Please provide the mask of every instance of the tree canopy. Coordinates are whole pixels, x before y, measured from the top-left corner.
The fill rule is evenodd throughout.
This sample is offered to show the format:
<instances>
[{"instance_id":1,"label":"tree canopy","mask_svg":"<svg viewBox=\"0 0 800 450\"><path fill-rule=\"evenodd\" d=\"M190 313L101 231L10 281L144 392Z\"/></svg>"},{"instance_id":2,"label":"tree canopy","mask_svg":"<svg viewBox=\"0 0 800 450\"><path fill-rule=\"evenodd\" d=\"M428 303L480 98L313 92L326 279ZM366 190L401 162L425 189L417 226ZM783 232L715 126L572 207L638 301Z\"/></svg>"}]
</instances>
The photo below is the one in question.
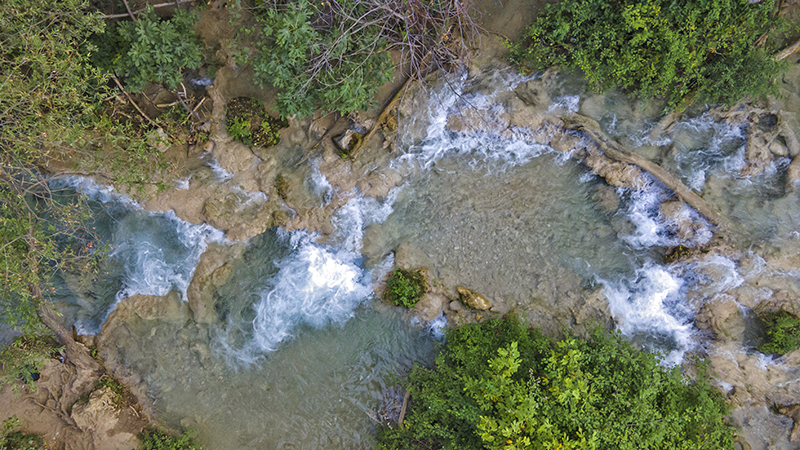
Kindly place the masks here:
<instances>
[{"instance_id":1,"label":"tree canopy","mask_svg":"<svg viewBox=\"0 0 800 450\"><path fill-rule=\"evenodd\" d=\"M728 410L724 398L703 374L693 380L684 376L679 367L665 368L659 364L659 355L639 351L619 336L598 328L588 340L572 337L557 341L544 336L536 329L527 329L515 316L448 330L445 346L433 368L415 367L409 375L410 407L402 427L380 429L379 441L383 449L421 449L434 448L457 449L646 449L733 448L732 429L722 421Z\"/></svg>"},{"instance_id":2,"label":"tree canopy","mask_svg":"<svg viewBox=\"0 0 800 450\"><path fill-rule=\"evenodd\" d=\"M775 79L784 65L772 58L769 33L782 22L777 18L774 0L756 2L745 0L621 0L563 0L548 5L527 32L527 40L513 47L514 60L530 71L557 65L582 70L592 87L602 90L617 86L644 97L664 96L673 106L689 98L716 103L734 103L746 96L760 96L776 93Z\"/></svg>"}]
</instances>

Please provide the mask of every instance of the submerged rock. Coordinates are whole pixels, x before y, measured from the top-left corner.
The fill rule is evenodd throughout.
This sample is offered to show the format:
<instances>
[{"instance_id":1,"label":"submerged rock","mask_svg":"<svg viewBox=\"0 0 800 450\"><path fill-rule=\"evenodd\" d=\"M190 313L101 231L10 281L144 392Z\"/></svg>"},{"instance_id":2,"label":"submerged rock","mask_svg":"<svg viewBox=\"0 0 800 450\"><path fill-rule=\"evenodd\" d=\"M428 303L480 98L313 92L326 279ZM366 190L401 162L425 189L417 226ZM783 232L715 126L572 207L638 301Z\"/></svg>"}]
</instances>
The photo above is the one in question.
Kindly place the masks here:
<instances>
[{"instance_id":1,"label":"submerged rock","mask_svg":"<svg viewBox=\"0 0 800 450\"><path fill-rule=\"evenodd\" d=\"M462 286L456 286L456 292L459 297L459 299L463 304L468 306L473 309L480 310L488 310L491 306L491 302L482 295Z\"/></svg>"}]
</instances>

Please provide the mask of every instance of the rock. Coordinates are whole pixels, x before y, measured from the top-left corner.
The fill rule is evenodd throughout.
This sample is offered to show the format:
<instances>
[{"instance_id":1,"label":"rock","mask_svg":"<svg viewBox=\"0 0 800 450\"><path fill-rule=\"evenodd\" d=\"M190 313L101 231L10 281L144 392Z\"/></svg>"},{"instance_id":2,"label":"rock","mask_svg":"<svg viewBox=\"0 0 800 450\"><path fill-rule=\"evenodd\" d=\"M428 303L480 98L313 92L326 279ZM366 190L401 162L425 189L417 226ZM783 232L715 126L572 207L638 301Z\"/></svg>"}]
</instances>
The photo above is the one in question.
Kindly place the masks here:
<instances>
[{"instance_id":1,"label":"rock","mask_svg":"<svg viewBox=\"0 0 800 450\"><path fill-rule=\"evenodd\" d=\"M778 406L776 409L778 413L789 417L793 420L793 424L789 440L792 441L796 441L800 440L800 404L792 404L794 405Z\"/></svg>"},{"instance_id":2,"label":"rock","mask_svg":"<svg viewBox=\"0 0 800 450\"><path fill-rule=\"evenodd\" d=\"M472 309L481 310L488 310L491 306L490 302L482 295L462 286L456 286L456 292L461 302Z\"/></svg>"},{"instance_id":3,"label":"rock","mask_svg":"<svg viewBox=\"0 0 800 450\"><path fill-rule=\"evenodd\" d=\"M73 406L71 417L79 428L85 433L91 435L94 443L94 448L113 450L133 450L137 448L139 443L135 431L131 432L130 427L125 424L125 416L129 415L131 411L117 411L115 407L115 395L110 388L105 387L95 391L91 394L88 402L84 404L78 403ZM141 430L141 424L137 428Z\"/></svg>"},{"instance_id":4,"label":"rock","mask_svg":"<svg viewBox=\"0 0 800 450\"><path fill-rule=\"evenodd\" d=\"M449 309L453 311L462 311L464 310L464 306L458 301L453 301L449 303Z\"/></svg>"},{"instance_id":5,"label":"rock","mask_svg":"<svg viewBox=\"0 0 800 450\"><path fill-rule=\"evenodd\" d=\"M680 239L685 241L693 239L701 229L705 228L702 223L693 221L691 211L681 200L671 200L661 204L660 210L661 214L672 226L674 230L674 234Z\"/></svg>"},{"instance_id":6,"label":"rock","mask_svg":"<svg viewBox=\"0 0 800 450\"><path fill-rule=\"evenodd\" d=\"M786 183L787 191L791 192L797 189L798 185L800 185L800 154L797 154L792 160L787 170L787 178Z\"/></svg>"},{"instance_id":7,"label":"rock","mask_svg":"<svg viewBox=\"0 0 800 450\"><path fill-rule=\"evenodd\" d=\"M788 149L791 156L794 157L800 154L800 142L797 137L797 135L790 125L788 120L782 120L780 127L780 135L783 139Z\"/></svg>"},{"instance_id":8,"label":"rock","mask_svg":"<svg viewBox=\"0 0 800 450\"><path fill-rule=\"evenodd\" d=\"M374 198L385 197L389 194L392 189L402 184L403 178L401 174L393 170L376 170L371 172L359 180L357 185L359 189L363 194Z\"/></svg>"},{"instance_id":9,"label":"rock","mask_svg":"<svg viewBox=\"0 0 800 450\"><path fill-rule=\"evenodd\" d=\"M192 280L187 290L188 303L191 310L194 321L198 323L215 323L217 319L214 296L216 289L224 284L232 273L232 265L229 261L242 253L245 247L239 245L233 246L222 246L211 243L202 255L200 260L195 269Z\"/></svg>"},{"instance_id":10,"label":"rock","mask_svg":"<svg viewBox=\"0 0 800 450\"><path fill-rule=\"evenodd\" d=\"M117 318L124 317L128 318L134 315L145 320L160 320L172 322L179 322L187 320L189 316L188 304L180 300L179 293L172 291L165 296L134 295L126 299L118 304L114 312ZM110 315L107 321L111 319Z\"/></svg>"},{"instance_id":11,"label":"rock","mask_svg":"<svg viewBox=\"0 0 800 450\"><path fill-rule=\"evenodd\" d=\"M593 193L593 198L603 210L609 213L613 213L617 211L620 205L620 201L616 191L614 188L606 184L598 184Z\"/></svg>"},{"instance_id":12,"label":"rock","mask_svg":"<svg viewBox=\"0 0 800 450\"><path fill-rule=\"evenodd\" d=\"M249 169L260 161L246 145L238 141L230 141L225 143L217 142L213 149L213 155L222 168L231 173L235 173Z\"/></svg>"},{"instance_id":13,"label":"rock","mask_svg":"<svg viewBox=\"0 0 800 450\"><path fill-rule=\"evenodd\" d=\"M447 306L450 301L447 297L441 294L433 293L426 293L413 308L414 311L421 320L428 322L438 317Z\"/></svg>"},{"instance_id":14,"label":"rock","mask_svg":"<svg viewBox=\"0 0 800 450\"><path fill-rule=\"evenodd\" d=\"M335 137L334 137L333 141L339 149L343 152L347 154L356 146L360 144L363 139L363 135L351 129L348 129L343 133Z\"/></svg>"},{"instance_id":15,"label":"rock","mask_svg":"<svg viewBox=\"0 0 800 450\"><path fill-rule=\"evenodd\" d=\"M707 330L714 334L714 337L719 340L736 340L741 341L743 335L745 331L745 321L737 302L730 296L726 295L721 298L711 302L703 306L695 318L695 324L699 330Z\"/></svg>"},{"instance_id":16,"label":"rock","mask_svg":"<svg viewBox=\"0 0 800 450\"><path fill-rule=\"evenodd\" d=\"M583 161L595 174L605 179L606 183L613 186L637 189L644 185L641 169L633 165L611 161L596 150L592 151L588 151Z\"/></svg>"}]
</instances>

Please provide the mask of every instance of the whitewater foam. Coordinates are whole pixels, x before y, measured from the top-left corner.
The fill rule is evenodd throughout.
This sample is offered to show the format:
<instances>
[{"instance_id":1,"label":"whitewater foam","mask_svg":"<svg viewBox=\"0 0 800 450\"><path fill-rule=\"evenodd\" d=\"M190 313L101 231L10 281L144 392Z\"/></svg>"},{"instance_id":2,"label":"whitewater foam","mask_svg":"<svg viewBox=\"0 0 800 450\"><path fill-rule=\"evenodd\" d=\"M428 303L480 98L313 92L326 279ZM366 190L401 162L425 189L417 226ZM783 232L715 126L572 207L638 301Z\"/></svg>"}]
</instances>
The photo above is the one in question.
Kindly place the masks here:
<instances>
[{"instance_id":1,"label":"whitewater foam","mask_svg":"<svg viewBox=\"0 0 800 450\"><path fill-rule=\"evenodd\" d=\"M693 315L686 301L686 290L682 279L674 275L665 267L652 263L646 263L643 267L637 270L635 279L617 281L599 280L604 286L605 295L608 300L611 313L618 321L618 329L625 335L632 338L644 336L666 336L668 351L662 363L669 365L679 364L683 359L684 354L693 348L693 328L692 323ZM662 345L651 345L645 340L642 344L650 350L659 350Z\"/></svg>"}]
</instances>

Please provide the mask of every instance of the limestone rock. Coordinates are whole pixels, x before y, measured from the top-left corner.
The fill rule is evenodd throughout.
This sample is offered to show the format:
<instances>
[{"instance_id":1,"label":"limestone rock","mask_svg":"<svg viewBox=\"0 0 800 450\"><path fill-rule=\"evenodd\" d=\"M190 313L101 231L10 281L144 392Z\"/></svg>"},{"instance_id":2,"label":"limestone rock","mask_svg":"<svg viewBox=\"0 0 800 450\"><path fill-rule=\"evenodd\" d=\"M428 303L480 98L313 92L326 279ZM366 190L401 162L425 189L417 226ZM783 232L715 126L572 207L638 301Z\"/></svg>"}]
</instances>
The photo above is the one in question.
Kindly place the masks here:
<instances>
[{"instance_id":1,"label":"limestone rock","mask_svg":"<svg viewBox=\"0 0 800 450\"><path fill-rule=\"evenodd\" d=\"M731 296L724 296L720 299L709 303L703 306L695 319L695 325L702 330L707 330L713 333L716 339L721 340L741 340L745 330L745 321L739 307L735 301Z\"/></svg>"},{"instance_id":2,"label":"limestone rock","mask_svg":"<svg viewBox=\"0 0 800 450\"><path fill-rule=\"evenodd\" d=\"M213 154L220 166L230 173L234 173L247 170L260 161L246 145L238 141L230 141L225 143L217 142L213 149Z\"/></svg>"},{"instance_id":3,"label":"limestone rock","mask_svg":"<svg viewBox=\"0 0 800 450\"><path fill-rule=\"evenodd\" d=\"M603 210L609 213L613 213L617 211L620 205L620 200L614 188L606 184L598 184L593 193L593 198Z\"/></svg>"},{"instance_id":4,"label":"limestone rock","mask_svg":"<svg viewBox=\"0 0 800 450\"><path fill-rule=\"evenodd\" d=\"M681 200L671 200L661 204L660 210L661 214L672 226L678 238L682 240L690 240L694 238L700 230L704 228L703 224L693 221L690 209Z\"/></svg>"},{"instance_id":5,"label":"limestone rock","mask_svg":"<svg viewBox=\"0 0 800 450\"><path fill-rule=\"evenodd\" d=\"M800 440L800 404L792 404L794 405L780 406L777 408L777 412L781 414L791 418L793 421L793 425L791 431L790 437L790 441L796 441Z\"/></svg>"},{"instance_id":6,"label":"limestone rock","mask_svg":"<svg viewBox=\"0 0 800 450\"><path fill-rule=\"evenodd\" d=\"M473 309L480 310L486 310L491 307L491 303L482 295L462 286L456 286L456 292L461 302Z\"/></svg>"},{"instance_id":7,"label":"limestone rock","mask_svg":"<svg viewBox=\"0 0 800 450\"><path fill-rule=\"evenodd\" d=\"M131 433L128 426L124 424L122 419L123 413L115 409L115 395L110 388L106 387L95 391L91 395L87 404L78 403L73 407L71 417L79 428L85 433L92 435L95 447L112 450L132 450L138 448L139 443L135 433ZM123 426L129 430L122 430ZM126 409L125 415L129 414Z\"/></svg>"},{"instance_id":8,"label":"limestone rock","mask_svg":"<svg viewBox=\"0 0 800 450\"><path fill-rule=\"evenodd\" d=\"M419 302L414 306L413 310L417 313L417 317L422 320L428 322L438 317L448 304L450 300L445 296L441 294L429 292L421 298Z\"/></svg>"},{"instance_id":9,"label":"limestone rock","mask_svg":"<svg viewBox=\"0 0 800 450\"><path fill-rule=\"evenodd\" d=\"M210 244L202 256L196 268L191 282L187 290L188 303L191 310L194 321L198 323L216 323L217 317L214 306L214 294L217 288L223 285L232 273L232 264L228 261L244 251L244 247L239 245L233 246L222 246L215 244Z\"/></svg>"}]
</instances>

